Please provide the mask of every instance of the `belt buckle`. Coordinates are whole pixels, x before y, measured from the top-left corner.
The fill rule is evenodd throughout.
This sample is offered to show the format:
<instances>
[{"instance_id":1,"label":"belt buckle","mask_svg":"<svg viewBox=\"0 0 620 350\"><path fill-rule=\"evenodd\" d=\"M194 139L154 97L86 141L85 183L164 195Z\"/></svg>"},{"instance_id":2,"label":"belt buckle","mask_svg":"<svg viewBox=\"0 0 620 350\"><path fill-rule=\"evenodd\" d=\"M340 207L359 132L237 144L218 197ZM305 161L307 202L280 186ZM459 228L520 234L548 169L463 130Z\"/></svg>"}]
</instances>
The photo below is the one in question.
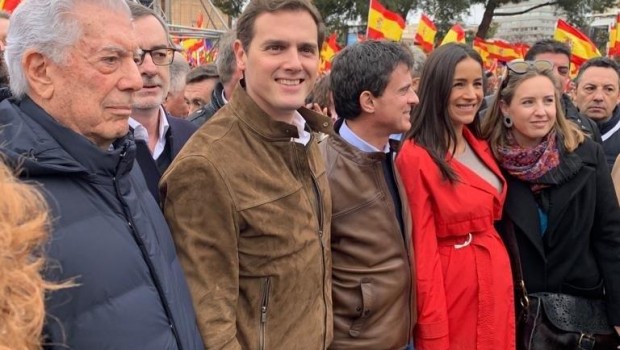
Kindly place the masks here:
<instances>
[{"instance_id":1,"label":"belt buckle","mask_svg":"<svg viewBox=\"0 0 620 350\"><path fill-rule=\"evenodd\" d=\"M465 242L461 244L455 244L454 247L456 249L460 249L465 247L471 244L473 237L472 233L468 233L467 238Z\"/></svg>"},{"instance_id":2,"label":"belt buckle","mask_svg":"<svg viewBox=\"0 0 620 350\"><path fill-rule=\"evenodd\" d=\"M595 348L594 347L596 343L596 339L593 335L582 333L579 339L578 345L579 349L587 350L591 350Z\"/></svg>"}]
</instances>

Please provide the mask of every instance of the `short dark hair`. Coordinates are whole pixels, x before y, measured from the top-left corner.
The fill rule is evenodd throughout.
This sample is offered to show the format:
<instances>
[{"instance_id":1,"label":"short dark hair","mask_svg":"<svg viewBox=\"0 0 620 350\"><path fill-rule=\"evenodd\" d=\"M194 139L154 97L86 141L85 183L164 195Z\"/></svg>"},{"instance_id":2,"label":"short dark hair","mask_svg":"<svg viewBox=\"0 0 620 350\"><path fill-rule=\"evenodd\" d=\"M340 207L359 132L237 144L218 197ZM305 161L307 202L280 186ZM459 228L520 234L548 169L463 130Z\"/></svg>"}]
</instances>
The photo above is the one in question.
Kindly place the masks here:
<instances>
[{"instance_id":1,"label":"short dark hair","mask_svg":"<svg viewBox=\"0 0 620 350\"><path fill-rule=\"evenodd\" d=\"M346 119L355 119L361 114L362 110L359 102L359 98L363 91L368 91L378 98L383 94L393 72L399 64L405 64L410 71L413 65L413 59L409 50L400 44L388 41L380 41L371 40L348 46L333 59L330 75L330 82L335 109L339 117Z\"/></svg>"},{"instance_id":2,"label":"short dark hair","mask_svg":"<svg viewBox=\"0 0 620 350\"><path fill-rule=\"evenodd\" d=\"M5 19L10 20L10 13L6 12L8 11L0 10L0 19Z\"/></svg>"},{"instance_id":3,"label":"short dark hair","mask_svg":"<svg viewBox=\"0 0 620 350\"><path fill-rule=\"evenodd\" d=\"M197 83L209 79L219 79L219 74L218 76L216 65L212 63L200 65L194 68L187 74L186 79L186 84Z\"/></svg>"},{"instance_id":4,"label":"short dark hair","mask_svg":"<svg viewBox=\"0 0 620 350\"><path fill-rule=\"evenodd\" d=\"M324 38L324 24L321 16L315 5L309 0L251 0L237 20L237 39L241 41L243 49L247 51L254 36L254 24L257 17L263 13L273 13L281 11L304 11L310 14L317 26L318 35L317 40L318 48L321 48Z\"/></svg>"},{"instance_id":5,"label":"short dark hair","mask_svg":"<svg viewBox=\"0 0 620 350\"><path fill-rule=\"evenodd\" d=\"M526 60L535 60L537 55L545 53L563 54L570 58L571 56L571 49L567 44L554 39L544 39L534 43L527 52L524 58Z\"/></svg>"},{"instance_id":6,"label":"short dark hair","mask_svg":"<svg viewBox=\"0 0 620 350\"><path fill-rule=\"evenodd\" d=\"M595 57L597 58L592 58L587 61L580 66L579 70L574 82L578 85L584 73L588 68L592 67L609 68L614 70L618 76L620 86L620 66L613 60L607 57Z\"/></svg>"}]
</instances>

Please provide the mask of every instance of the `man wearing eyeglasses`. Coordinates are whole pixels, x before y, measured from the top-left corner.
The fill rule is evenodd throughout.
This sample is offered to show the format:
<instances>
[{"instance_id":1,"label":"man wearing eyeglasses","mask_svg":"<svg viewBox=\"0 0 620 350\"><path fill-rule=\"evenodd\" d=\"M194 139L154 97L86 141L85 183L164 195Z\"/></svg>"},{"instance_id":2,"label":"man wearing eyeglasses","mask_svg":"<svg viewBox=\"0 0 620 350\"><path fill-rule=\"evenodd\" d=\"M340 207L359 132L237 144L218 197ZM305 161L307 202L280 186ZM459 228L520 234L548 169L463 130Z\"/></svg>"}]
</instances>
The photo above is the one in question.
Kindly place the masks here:
<instances>
[{"instance_id":1,"label":"man wearing eyeglasses","mask_svg":"<svg viewBox=\"0 0 620 350\"><path fill-rule=\"evenodd\" d=\"M529 61L540 60L547 60L553 63L554 68L553 70L556 81L556 88L561 95L561 104L566 118L572 121L576 124L595 141L602 145L601 135L597 126L593 121L579 113L579 111L572 102L570 97L566 92L570 83L570 61L571 51L569 45L553 39L544 39L534 43L525 56L525 60Z\"/></svg>"},{"instance_id":2,"label":"man wearing eyeglasses","mask_svg":"<svg viewBox=\"0 0 620 350\"><path fill-rule=\"evenodd\" d=\"M151 193L159 201L158 183L161 177L185 143L197 128L191 122L172 116L162 107L170 85L170 66L174 59L175 50L170 40L168 29L164 21L153 11L137 3L130 2L129 4L134 20L134 26L140 49L138 68L142 78L143 86L140 90L134 93L134 100L131 117L128 122L132 128L137 148L137 159Z\"/></svg>"}]
</instances>

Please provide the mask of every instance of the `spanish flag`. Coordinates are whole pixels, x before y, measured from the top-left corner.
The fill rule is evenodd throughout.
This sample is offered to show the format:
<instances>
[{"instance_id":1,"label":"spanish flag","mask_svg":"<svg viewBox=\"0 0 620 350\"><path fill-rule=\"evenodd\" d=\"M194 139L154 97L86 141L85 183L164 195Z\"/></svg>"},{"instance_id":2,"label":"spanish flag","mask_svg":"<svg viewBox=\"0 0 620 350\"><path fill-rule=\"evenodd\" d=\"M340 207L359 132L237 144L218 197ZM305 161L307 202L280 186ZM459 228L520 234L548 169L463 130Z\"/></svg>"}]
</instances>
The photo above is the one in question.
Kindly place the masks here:
<instances>
[{"instance_id":1,"label":"spanish flag","mask_svg":"<svg viewBox=\"0 0 620 350\"><path fill-rule=\"evenodd\" d=\"M473 41L473 48L481 57L485 66L489 64L490 62L490 53L488 47L489 43L485 40L479 37L475 37Z\"/></svg>"},{"instance_id":2,"label":"spanish flag","mask_svg":"<svg viewBox=\"0 0 620 350\"><path fill-rule=\"evenodd\" d=\"M440 46L449 43L453 42L460 43L465 43L465 33L463 29L459 24L455 24L448 32L443 39L440 45Z\"/></svg>"},{"instance_id":3,"label":"spanish flag","mask_svg":"<svg viewBox=\"0 0 620 350\"><path fill-rule=\"evenodd\" d=\"M503 40L495 39L490 41L488 48L491 57L499 61L508 62L517 59L522 59L523 57L515 48L510 42Z\"/></svg>"},{"instance_id":4,"label":"spanish flag","mask_svg":"<svg viewBox=\"0 0 620 350\"><path fill-rule=\"evenodd\" d=\"M405 20L398 14L388 10L377 0L370 0L367 34L367 39L383 39L383 38L395 41L400 41L405 27Z\"/></svg>"},{"instance_id":5,"label":"spanish flag","mask_svg":"<svg viewBox=\"0 0 620 350\"><path fill-rule=\"evenodd\" d=\"M415 42L424 52L429 53L433 50L435 42L435 38L437 31L436 27L432 20L424 14L422 14L417 29L415 37Z\"/></svg>"},{"instance_id":6,"label":"spanish flag","mask_svg":"<svg viewBox=\"0 0 620 350\"><path fill-rule=\"evenodd\" d=\"M321 72L325 71L329 71L331 67L331 62L333 58L341 49L337 42L337 37L336 33L332 33L323 44L320 54L321 63L320 66L320 70Z\"/></svg>"},{"instance_id":7,"label":"spanish flag","mask_svg":"<svg viewBox=\"0 0 620 350\"><path fill-rule=\"evenodd\" d=\"M566 42L571 48L571 77L577 71L581 64L588 60L588 59L601 56L600 52L588 37L580 31L559 18L558 20L554 35L554 39L562 42Z\"/></svg>"},{"instance_id":8,"label":"spanish flag","mask_svg":"<svg viewBox=\"0 0 620 350\"><path fill-rule=\"evenodd\" d=\"M0 10L3 10L7 12L12 13L13 11L17 6L19 4L21 0L0 0Z\"/></svg>"}]
</instances>

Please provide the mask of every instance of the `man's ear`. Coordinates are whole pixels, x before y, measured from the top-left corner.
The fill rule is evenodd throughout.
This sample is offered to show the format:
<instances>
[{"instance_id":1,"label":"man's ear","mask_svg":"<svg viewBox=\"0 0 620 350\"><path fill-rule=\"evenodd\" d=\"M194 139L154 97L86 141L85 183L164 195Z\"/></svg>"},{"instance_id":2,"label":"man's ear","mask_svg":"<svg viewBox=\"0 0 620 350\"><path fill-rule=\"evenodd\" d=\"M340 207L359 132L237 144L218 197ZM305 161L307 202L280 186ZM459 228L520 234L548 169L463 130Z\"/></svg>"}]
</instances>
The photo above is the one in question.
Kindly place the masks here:
<instances>
[{"instance_id":1,"label":"man's ear","mask_svg":"<svg viewBox=\"0 0 620 350\"><path fill-rule=\"evenodd\" d=\"M374 97L371 92L366 90L361 93L359 99L360 106L362 110L362 112L369 113L374 113L375 109L375 104Z\"/></svg>"},{"instance_id":2,"label":"man's ear","mask_svg":"<svg viewBox=\"0 0 620 350\"><path fill-rule=\"evenodd\" d=\"M233 44L233 49L235 56L237 64L238 69L244 71L246 67L247 62L247 56L242 44L240 40L235 40Z\"/></svg>"},{"instance_id":3,"label":"man's ear","mask_svg":"<svg viewBox=\"0 0 620 350\"><path fill-rule=\"evenodd\" d=\"M420 77L414 77L416 78L412 78L412 88L416 93L418 92L418 88L420 81Z\"/></svg>"},{"instance_id":4,"label":"man's ear","mask_svg":"<svg viewBox=\"0 0 620 350\"><path fill-rule=\"evenodd\" d=\"M53 95L54 89L54 84L49 74L50 72L50 65L51 61L40 53L32 50L28 50L24 54L22 61L23 70L30 87L30 93L31 93L43 99L49 99Z\"/></svg>"}]
</instances>

